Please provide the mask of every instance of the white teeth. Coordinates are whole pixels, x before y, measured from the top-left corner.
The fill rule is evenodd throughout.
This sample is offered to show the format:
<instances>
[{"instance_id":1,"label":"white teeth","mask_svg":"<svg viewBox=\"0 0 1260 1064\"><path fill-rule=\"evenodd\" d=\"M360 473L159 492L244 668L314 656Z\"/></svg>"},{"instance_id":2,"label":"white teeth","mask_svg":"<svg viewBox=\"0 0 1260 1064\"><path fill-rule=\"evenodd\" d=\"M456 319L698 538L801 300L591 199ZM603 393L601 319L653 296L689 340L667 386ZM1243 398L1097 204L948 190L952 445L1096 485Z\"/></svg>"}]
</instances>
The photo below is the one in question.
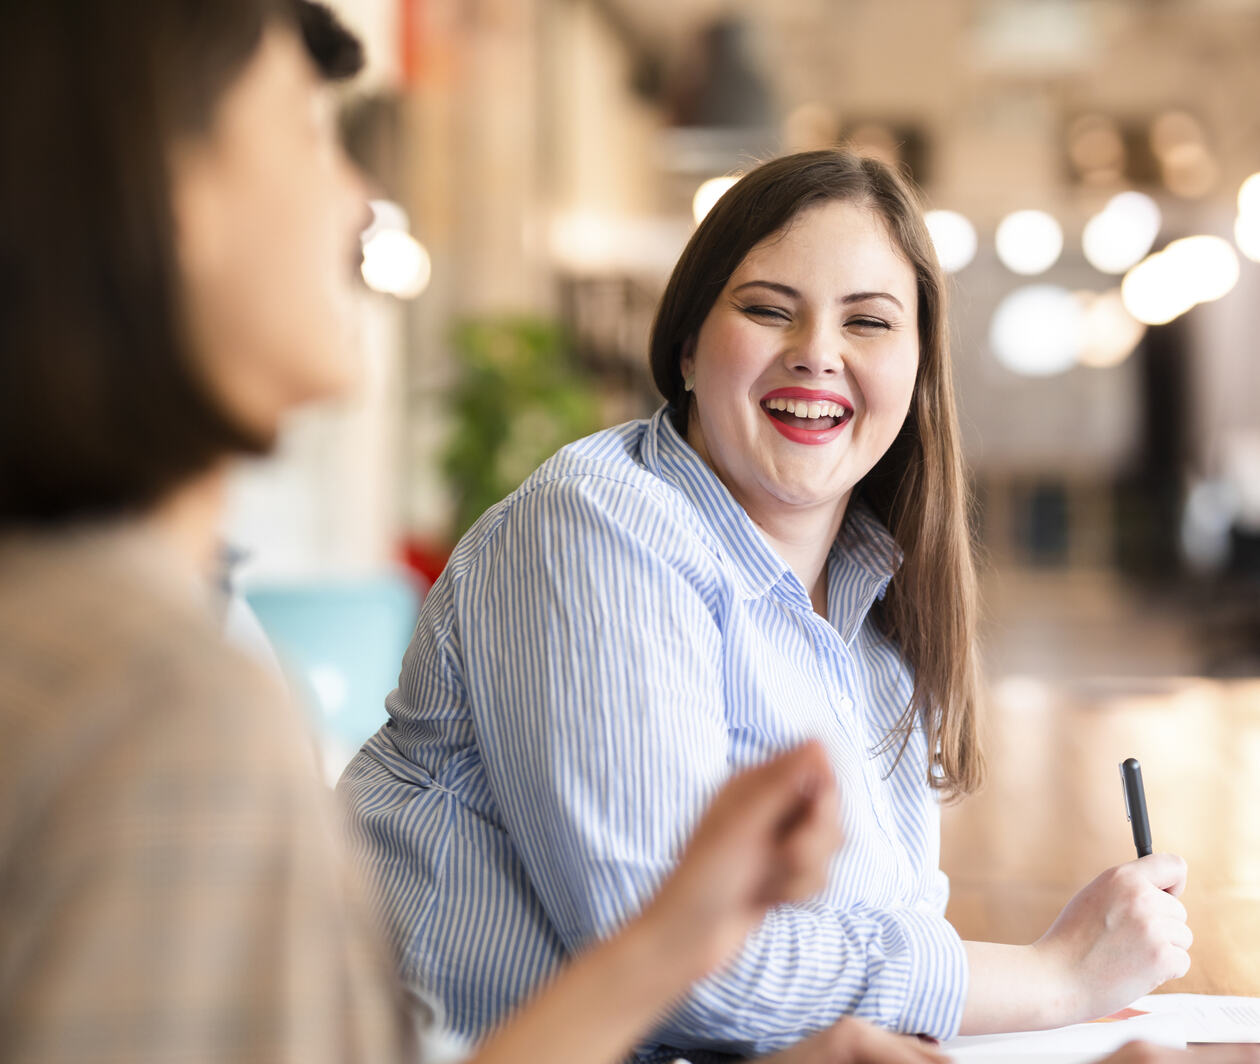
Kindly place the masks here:
<instances>
[{"instance_id":1,"label":"white teeth","mask_svg":"<svg viewBox=\"0 0 1260 1064\"><path fill-rule=\"evenodd\" d=\"M801 399L785 398L774 398L764 402L767 409L783 411L800 418L815 419L822 417L843 417L847 412L847 408L839 404L828 401L809 401Z\"/></svg>"}]
</instances>

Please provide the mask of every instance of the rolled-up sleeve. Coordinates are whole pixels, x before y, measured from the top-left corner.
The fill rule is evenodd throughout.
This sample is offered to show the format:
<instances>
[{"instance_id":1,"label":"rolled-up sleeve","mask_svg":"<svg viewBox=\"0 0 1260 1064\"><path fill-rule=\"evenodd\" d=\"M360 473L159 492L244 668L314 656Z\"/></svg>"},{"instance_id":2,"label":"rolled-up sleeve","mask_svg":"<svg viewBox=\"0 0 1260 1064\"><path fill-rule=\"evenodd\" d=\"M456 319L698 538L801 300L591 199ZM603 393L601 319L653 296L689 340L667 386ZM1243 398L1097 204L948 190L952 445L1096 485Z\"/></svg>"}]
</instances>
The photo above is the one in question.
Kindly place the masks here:
<instances>
[{"instance_id":1,"label":"rolled-up sleeve","mask_svg":"<svg viewBox=\"0 0 1260 1064\"><path fill-rule=\"evenodd\" d=\"M740 1052L769 1052L827 1026L841 1015L853 1015L894 1030L948 1038L956 1034L967 984L966 958L957 933L944 919L911 910L849 910L785 906L772 910L732 963L701 983L672 1011L656 1035L666 1041L687 1040L703 1033L709 1046Z\"/></svg>"}]
</instances>

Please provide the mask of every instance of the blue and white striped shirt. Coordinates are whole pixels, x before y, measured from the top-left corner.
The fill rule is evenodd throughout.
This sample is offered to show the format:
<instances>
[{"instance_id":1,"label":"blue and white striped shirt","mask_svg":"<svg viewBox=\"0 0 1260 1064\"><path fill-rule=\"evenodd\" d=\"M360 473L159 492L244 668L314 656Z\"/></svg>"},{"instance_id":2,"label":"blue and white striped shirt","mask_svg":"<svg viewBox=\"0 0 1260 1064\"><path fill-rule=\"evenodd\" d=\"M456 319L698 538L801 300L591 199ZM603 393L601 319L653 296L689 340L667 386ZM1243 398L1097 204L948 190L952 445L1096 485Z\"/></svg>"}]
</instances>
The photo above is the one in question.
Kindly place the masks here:
<instances>
[{"instance_id":1,"label":"blue and white striped shirt","mask_svg":"<svg viewBox=\"0 0 1260 1064\"><path fill-rule=\"evenodd\" d=\"M652 419L615 427L563 448L468 532L429 595L388 707L391 719L356 755L340 784L353 809L360 857L373 873L396 931L404 978L441 996L455 1031L475 1038L485 1033L566 958L626 922L657 889L705 806L728 774L810 736L823 741L840 782L846 843L834 859L824 893L807 904L774 908L733 962L701 983L666 1016L643 1059L659 1059L663 1048L751 1053L781 1048L849 1013L901 1031L952 1037L959 1023L968 978L962 943L942 915L949 887L938 867L939 805L927 783L925 735L916 731L900 763L880 744L908 702L913 682L908 667L867 615L899 564L899 551L884 527L860 502L851 506L828 561L828 621L815 614L805 588L661 410Z\"/></svg>"}]
</instances>

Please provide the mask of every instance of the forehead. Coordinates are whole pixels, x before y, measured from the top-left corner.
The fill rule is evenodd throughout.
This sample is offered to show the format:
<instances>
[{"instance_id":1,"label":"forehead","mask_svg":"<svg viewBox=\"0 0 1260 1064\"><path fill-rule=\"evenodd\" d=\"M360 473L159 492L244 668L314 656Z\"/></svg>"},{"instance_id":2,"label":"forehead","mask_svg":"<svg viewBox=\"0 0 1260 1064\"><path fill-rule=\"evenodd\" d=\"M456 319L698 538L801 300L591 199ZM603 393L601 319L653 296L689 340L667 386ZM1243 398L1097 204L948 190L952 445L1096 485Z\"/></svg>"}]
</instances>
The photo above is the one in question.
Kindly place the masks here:
<instances>
[{"instance_id":1,"label":"forehead","mask_svg":"<svg viewBox=\"0 0 1260 1064\"><path fill-rule=\"evenodd\" d=\"M257 48L243 69L221 98L217 111L220 123L263 127L279 118L301 118L314 101L322 97L323 85L296 31L283 24L272 24L266 28Z\"/></svg>"},{"instance_id":2,"label":"forehead","mask_svg":"<svg viewBox=\"0 0 1260 1064\"><path fill-rule=\"evenodd\" d=\"M889 291L903 298L913 293L916 283L914 269L893 238L884 217L866 204L831 200L804 208L785 227L754 245L731 276L731 283L737 285L755 279L780 281L803 291L820 286L837 285ZM768 271L777 276L761 276Z\"/></svg>"}]
</instances>

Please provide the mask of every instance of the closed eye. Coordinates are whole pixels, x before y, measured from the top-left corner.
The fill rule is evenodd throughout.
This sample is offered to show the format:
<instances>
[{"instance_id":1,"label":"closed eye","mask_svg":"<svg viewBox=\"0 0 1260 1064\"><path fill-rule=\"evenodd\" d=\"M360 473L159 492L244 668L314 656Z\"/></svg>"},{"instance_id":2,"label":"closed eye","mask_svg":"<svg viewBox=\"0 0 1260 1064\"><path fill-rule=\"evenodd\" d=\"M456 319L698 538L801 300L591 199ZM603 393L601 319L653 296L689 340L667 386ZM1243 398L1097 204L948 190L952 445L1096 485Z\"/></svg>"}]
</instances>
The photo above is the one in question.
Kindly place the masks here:
<instances>
[{"instance_id":1,"label":"closed eye","mask_svg":"<svg viewBox=\"0 0 1260 1064\"><path fill-rule=\"evenodd\" d=\"M857 328L861 330L873 330L886 331L892 329L892 324L885 320L868 317L851 318L847 323L850 328Z\"/></svg>"},{"instance_id":2,"label":"closed eye","mask_svg":"<svg viewBox=\"0 0 1260 1064\"><path fill-rule=\"evenodd\" d=\"M749 316L763 320L790 321L789 315L782 309L770 306L758 305L740 307L742 311Z\"/></svg>"}]
</instances>

